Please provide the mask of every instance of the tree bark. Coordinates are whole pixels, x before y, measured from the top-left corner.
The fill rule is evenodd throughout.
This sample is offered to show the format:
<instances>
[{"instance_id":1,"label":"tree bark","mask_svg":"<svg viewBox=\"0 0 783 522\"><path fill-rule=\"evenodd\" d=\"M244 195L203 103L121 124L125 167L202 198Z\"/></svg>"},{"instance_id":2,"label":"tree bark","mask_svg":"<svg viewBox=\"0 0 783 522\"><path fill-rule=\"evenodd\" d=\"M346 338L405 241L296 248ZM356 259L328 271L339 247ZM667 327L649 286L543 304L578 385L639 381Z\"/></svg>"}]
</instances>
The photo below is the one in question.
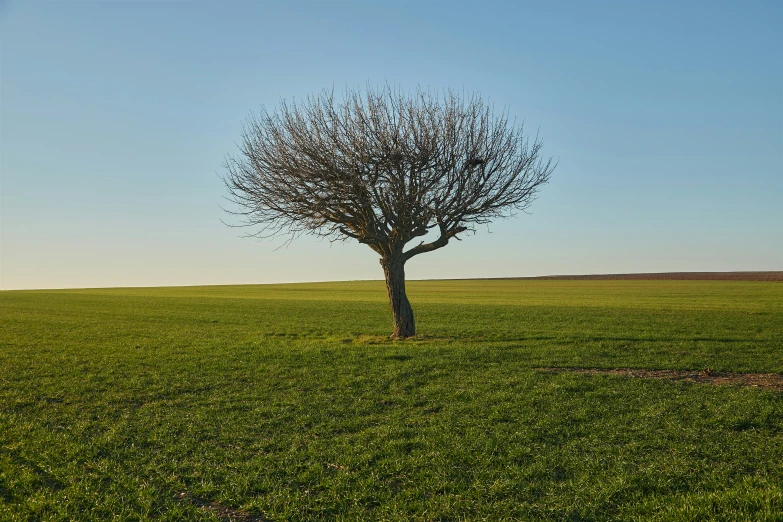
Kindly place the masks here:
<instances>
[{"instance_id":1,"label":"tree bark","mask_svg":"<svg viewBox=\"0 0 783 522\"><path fill-rule=\"evenodd\" d=\"M403 338L410 337L415 335L415 324L413 311L406 295L405 286L404 257L400 255L382 258L380 262L383 267L385 276L386 284L394 321L394 330L391 336L393 338Z\"/></svg>"}]
</instances>

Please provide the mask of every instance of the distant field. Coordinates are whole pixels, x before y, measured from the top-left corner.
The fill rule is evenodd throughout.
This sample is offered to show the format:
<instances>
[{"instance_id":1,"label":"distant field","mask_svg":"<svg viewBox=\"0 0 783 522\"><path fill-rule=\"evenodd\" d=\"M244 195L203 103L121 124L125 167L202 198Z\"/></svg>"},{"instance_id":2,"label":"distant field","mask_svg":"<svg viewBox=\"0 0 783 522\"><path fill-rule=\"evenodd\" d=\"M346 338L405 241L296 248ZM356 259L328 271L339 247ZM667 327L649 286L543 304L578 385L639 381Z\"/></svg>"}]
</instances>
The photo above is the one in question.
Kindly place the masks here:
<instances>
[{"instance_id":1,"label":"distant field","mask_svg":"<svg viewBox=\"0 0 783 522\"><path fill-rule=\"evenodd\" d=\"M783 374L783 284L762 281L538 280L409 281L409 289L421 339L389 341L390 315L382 282L0 292L0 520L778 520L783 520L783 392L766 384ZM724 386L655 376L712 374L759 373L771 378Z\"/></svg>"},{"instance_id":2,"label":"distant field","mask_svg":"<svg viewBox=\"0 0 783 522\"><path fill-rule=\"evenodd\" d=\"M746 271L744 272L682 272L648 273L604 274L580 275L555 275L534 277L507 278L509 279L532 280L645 280L715 280L738 281L783 281L783 271Z\"/></svg>"}]
</instances>

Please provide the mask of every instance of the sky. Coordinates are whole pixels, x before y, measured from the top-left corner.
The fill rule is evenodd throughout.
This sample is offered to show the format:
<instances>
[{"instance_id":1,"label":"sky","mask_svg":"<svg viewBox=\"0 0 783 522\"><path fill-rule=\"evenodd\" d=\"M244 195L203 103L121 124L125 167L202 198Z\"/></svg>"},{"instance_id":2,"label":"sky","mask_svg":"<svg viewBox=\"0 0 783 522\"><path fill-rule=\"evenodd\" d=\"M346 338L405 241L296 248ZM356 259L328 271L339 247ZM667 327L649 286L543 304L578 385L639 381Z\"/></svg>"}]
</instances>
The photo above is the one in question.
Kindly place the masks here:
<instances>
[{"instance_id":1,"label":"sky","mask_svg":"<svg viewBox=\"0 0 783 522\"><path fill-rule=\"evenodd\" d=\"M377 255L364 245L300 237L286 247L284 238L262 241L245 237L224 211L223 163L228 154L236 153L243 122L252 112L323 90L390 84L405 90L424 88L476 92L523 123L527 132L543 139L543 154L559 164L527 214L494 223L438 251L414 258L405 266L408 279L534 276L538 275L683 271L783 270L783 1L533 2L349 2L30 1L0 0L0 289L224 284L383 279Z\"/></svg>"}]
</instances>

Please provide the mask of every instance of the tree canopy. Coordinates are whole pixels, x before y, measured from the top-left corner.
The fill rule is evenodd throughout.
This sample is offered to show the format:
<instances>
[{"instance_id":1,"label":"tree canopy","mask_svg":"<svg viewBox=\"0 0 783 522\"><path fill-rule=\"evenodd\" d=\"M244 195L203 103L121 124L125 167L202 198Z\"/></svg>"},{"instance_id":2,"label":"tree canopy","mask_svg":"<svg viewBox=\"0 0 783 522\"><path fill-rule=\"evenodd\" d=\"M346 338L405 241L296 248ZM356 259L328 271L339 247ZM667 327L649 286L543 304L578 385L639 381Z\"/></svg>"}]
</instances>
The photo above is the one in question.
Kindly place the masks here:
<instances>
[{"instance_id":1,"label":"tree canopy","mask_svg":"<svg viewBox=\"0 0 783 522\"><path fill-rule=\"evenodd\" d=\"M444 247L450 240L485 223L527 209L555 167L552 160L541 157L541 142L537 137L531 141L505 111L498 114L476 94L462 96L452 90L441 94L420 89L410 94L387 86L378 89L350 90L338 101L332 91L324 91L301 102L282 102L276 111L253 114L245 121L238 155L227 157L224 181L244 225L254 226L254 236L314 234L336 240L354 239L367 245L380 255L385 272L401 273L404 302L404 263L414 256ZM409 242L434 230L437 238L406 248ZM402 336L416 332L410 312L411 328L405 329ZM395 297L386 273L393 311Z\"/></svg>"}]
</instances>

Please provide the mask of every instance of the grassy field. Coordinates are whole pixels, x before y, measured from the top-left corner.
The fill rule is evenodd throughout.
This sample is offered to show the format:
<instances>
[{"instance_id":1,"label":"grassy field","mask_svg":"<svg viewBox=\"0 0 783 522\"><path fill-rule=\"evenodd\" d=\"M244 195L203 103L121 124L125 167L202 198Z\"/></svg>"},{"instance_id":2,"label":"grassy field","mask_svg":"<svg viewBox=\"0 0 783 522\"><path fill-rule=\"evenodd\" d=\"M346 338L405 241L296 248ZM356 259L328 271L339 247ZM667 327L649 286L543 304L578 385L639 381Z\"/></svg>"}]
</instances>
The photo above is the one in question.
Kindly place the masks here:
<instances>
[{"instance_id":1,"label":"grassy field","mask_svg":"<svg viewBox=\"0 0 783 522\"><path fill-rule=\"evenodd\" d=\"M762 282L632 281L444 281L408 283L421 339L391 342L390 315L382 282L255 286L0 292L0 520L702 520L783 520L783 392L760 388L720 386L618 376L543 372L539 367L644 368L783 373L783 284Z\"/></svg>"}]
</instances>

